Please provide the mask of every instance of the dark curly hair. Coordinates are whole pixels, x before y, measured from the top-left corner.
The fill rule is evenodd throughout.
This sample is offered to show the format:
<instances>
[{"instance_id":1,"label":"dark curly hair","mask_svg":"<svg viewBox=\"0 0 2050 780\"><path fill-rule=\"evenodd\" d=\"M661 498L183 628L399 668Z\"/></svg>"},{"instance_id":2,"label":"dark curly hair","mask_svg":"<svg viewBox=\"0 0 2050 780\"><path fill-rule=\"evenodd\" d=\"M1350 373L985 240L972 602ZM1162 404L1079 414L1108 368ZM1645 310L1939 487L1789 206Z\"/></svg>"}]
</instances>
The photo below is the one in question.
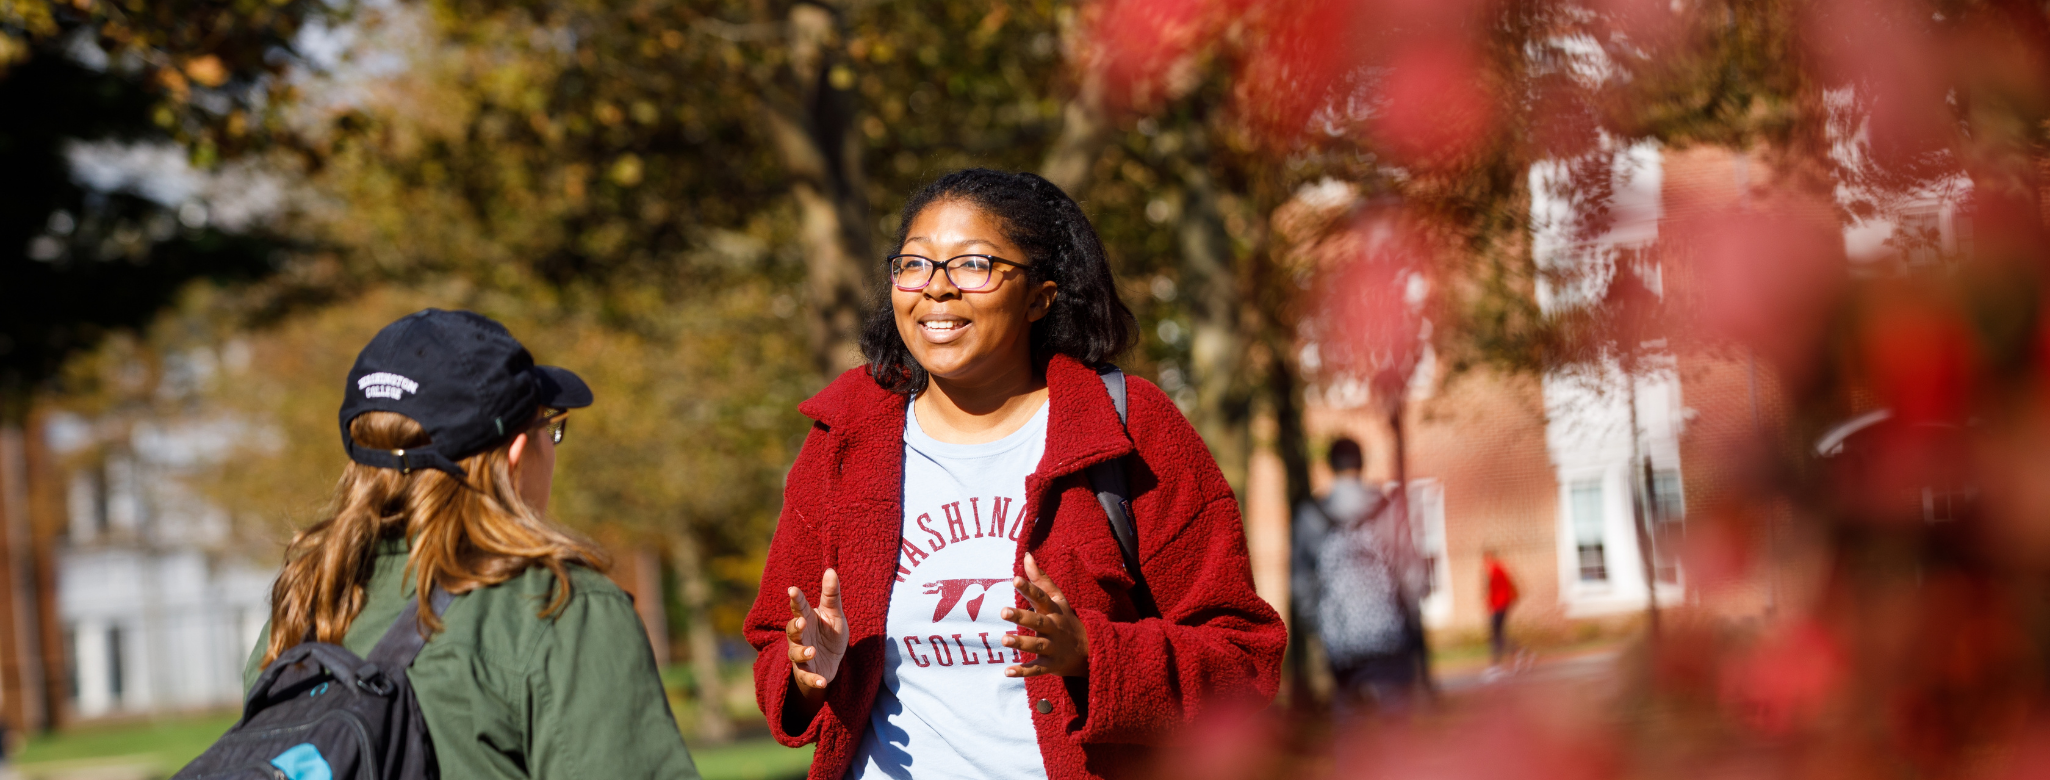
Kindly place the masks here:
<instances>
[{"instance_id":1,"label":"dark curly hair","mask_svg":"<svg viewBox=\"0 0 2050 780\"><path fill-rule=\"evenodd\" d=\"M902 250L911 224L926 208L940 202L962 201L976 206L999 222L1006 238L1026 252L1028 280L1056 282L1057 294L1048 314L1031 326L1031 341L1034 359L1042 364L1054 354L1065 354L1093 367L1108 362L1131 347L1136 337L1137 319L1119 297L1100 238L1075 201L1054 184L1037 175L976 168L947 173L914 194L905 205L896 240L897 252ZM923 391L930 377L910 352L897 329L886 278L863 328L859 344L871 375L883 388L902 394Z\"/></svg>"}]
</instances>

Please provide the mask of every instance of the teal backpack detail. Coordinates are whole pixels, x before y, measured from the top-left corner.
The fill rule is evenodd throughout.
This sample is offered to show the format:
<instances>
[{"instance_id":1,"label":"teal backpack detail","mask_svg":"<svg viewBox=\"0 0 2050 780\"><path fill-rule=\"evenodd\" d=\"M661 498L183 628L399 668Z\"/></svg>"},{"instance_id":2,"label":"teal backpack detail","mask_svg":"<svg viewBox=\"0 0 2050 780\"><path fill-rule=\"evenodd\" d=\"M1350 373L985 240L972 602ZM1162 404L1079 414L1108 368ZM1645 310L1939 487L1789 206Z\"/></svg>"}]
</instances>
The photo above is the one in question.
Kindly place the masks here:
<instances>
[{"instance_id":1,"label":"teal backpack detail","mask_svg":"<svg viewBox=\"0 0 2050 780\"><path fill-rule=\"evenodd\" d=\"M282 772L287 780L333 780L332 768L312 743L301 743L288 749L270 761L272 765Z\"/></svg>"},{"instance_id":2,"label":"teal backpack detail","mask_svg":"<svg viewBox=\"0 0 2050 780\"><path fill-rule=\"evenodd\" d=\"M250 691L241 719L204 753L173 776L174 780L429 780L439 777L432 744L406 671L426 642L418 627L419 603L411 600L365 659L336 644L307 641L289 648L267 666ZM441 615L454 597L437 587L431 597L434 614Z\"/></svg>"}]
</instances>

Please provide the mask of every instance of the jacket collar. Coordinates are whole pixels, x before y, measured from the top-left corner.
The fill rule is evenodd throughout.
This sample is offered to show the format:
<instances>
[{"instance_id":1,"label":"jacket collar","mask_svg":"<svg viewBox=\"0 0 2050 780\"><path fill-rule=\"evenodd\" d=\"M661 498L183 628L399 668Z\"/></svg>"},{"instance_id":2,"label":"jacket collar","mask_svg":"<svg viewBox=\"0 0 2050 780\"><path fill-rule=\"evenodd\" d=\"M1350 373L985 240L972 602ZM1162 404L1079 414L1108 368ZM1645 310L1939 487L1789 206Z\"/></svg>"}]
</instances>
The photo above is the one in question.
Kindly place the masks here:
<instances>
[{"instance_id":1,"label":"jacket collar","mask_svg":"<svg viewBox=\"0 0 2050 780\"><path fill-rule=\"evenodd\" d=\"M1092 465L1130 453L1134 448L1096 371L1067 355L1055 354L1046 366L1050 409L1045 453L1038 474L1044 481L1080 471ZM869 447L901 446L908 396L886 391L868 375L866 367L857 367L842 374L829 386L798 406L803 414L841 433L848 445L861 451L873 451ZM892 484L887 487L894 492L899 486Z\"/></svg>"},{"instance_id":2,"label":"jacket collar","mask_svg":"<svg viewBox=\"0 0 2050 780\"><path fill-rule=\"evenodd\" d=\"M1095 464L1122 456L1135 450L1101 379L1095 370L1066 355L1056 355L1049 363L1047 371L1050 404L1046 452L1039 471L1044 480L1083 470Z\"/></svg>"}]
</instances>

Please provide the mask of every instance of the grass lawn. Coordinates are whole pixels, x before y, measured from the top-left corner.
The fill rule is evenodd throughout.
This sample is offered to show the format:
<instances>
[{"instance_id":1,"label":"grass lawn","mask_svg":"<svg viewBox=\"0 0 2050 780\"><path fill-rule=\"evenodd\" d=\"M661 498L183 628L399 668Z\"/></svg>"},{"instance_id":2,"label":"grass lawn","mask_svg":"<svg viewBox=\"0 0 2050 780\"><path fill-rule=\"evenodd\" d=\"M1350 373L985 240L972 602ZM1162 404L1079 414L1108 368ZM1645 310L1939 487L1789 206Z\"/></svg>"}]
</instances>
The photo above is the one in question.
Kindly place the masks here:
<instances>
[{"instance_id":1,"label":"grass lawn","mask_svg":"<svg viewBox=\"0 0 2050 780\"><path fill-rule=\"evenodd\" d=\"M82 727L58 733L33 737L15 759L19 768L32 777L44 774L41 769L57 770L103 763L153 767L167 775L195 757L236 721L236 715L227 714L114 725Z\"/></svg>"},{"instance_id":2,"label":"grass lawn","mask_svg":"<svg viewBox=\"0 0 2050 780\"><path fill-rule=\"evenodd\" d=\"M84 726L33 738L16 758L16 766L29 778L54 777L98 767L130 767L143 776L166 777L195 757L236 721L233 714L168 719L141 723ZM788 749L764 737L716 747L692 748L693 757L705 780L780 780L802 776L810 761L812 748Z\"/></svg>"},{"instance_id":3,"label":"grass lawn","mask_svg":"<svg viewBox=\"0 0 2050 780\"><path fill-rule=\"evenodd\" d=\"M810 764L814 746L808 745L799 749L786 748L766 736L735 742L725 746L702 748L692 747L692 754L698 769L705 780L783 780L803 777Z\"/></svg>"}]
</instances>

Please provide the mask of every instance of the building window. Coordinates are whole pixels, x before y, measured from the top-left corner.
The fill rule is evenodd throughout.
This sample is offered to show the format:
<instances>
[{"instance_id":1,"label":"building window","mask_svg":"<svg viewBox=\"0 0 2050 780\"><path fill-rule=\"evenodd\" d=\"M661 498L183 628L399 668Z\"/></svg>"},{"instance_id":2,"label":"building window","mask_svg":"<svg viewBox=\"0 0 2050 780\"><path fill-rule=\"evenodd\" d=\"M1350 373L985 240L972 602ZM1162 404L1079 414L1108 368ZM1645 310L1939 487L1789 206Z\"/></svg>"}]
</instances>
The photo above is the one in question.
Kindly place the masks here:
<instances>
[{"instance_id":1,"label":"building window","mask_svg":"<svg viewBox=\"0 0 2050 780\"><path fill-rule=\"evenodd\" d=\"M1970 214L1960 211L1952 215L1952 244L1954 255L1960 259L1971 259L1975 250L1975 238L1972 220Z\"/></svg>"},{"instance_id":2,"label":"building window","mask_svg":"<svg viewBox=\"0 0 2050 780\"><path fill-rule=\"evenodd\" d=\"M1910 266L1933 265L1942 258L1942 246L1939 211L1931 210L1906 213L1901 216L1898 229L1898 240L1903 257Z\"/></svg>"},{"instance_id":3,"label":"building window","mask_svg":"<svg viewBox=\"0 0 2050 780\"><path fill-rule=\"evenodd\" d=\"M1653 472L1651 530L1655 576L1659 583L1677 584L1679 575L1679 551L1684 523L1685 510L1680 472L1674 468Z\"/></svg>"},{"instance_id":4,"label":"building window","mask_svg":"<svg viewBox=\"0 0 2050 780\"><path fill-rule=\"evenodd\" d=\"M79 674L80 666L78 662L77 630L75 626L67 626L63 635L66 660L66 674L68 690L71 702L77 703L81 695Z\"/></svg>"},{"instance_id":5,"label":"building window","mask_svg":"<svg viewBox=\"0 0 2050 780\"><path fill-rule=\"evenodd\" d=\"M1931 524L1950 522L1959 518L1975 498L1975 492L1969 488L1960 489L1947 484L1941 487L1933 486L1923 486L1921 493L1922 510L1924 521Z\"/></svg>"},{"instance_id":6,"label":"building window","mask_svg":"<svg viewBox=\"0 0 2050 780\"><path fill-rule=\"evenodd\" d=\"M1435 595L1446 588L1445 556L1444 503L1443 485L1435 479L1420 479L1410 481L1407 495L1412 537L1426 568L1426 589L1422 596L1427 597Z\"/></svg>"},{"instance_id":7,"label":"building window","mask_svg":"<svg viewBox=\"0 0 2050 780\"><path fill-rule=\"evenodd\" d=\"M1605 555L1605 519L1603 509L1602 486L1600 480L1588 480L1573 483L1570 494L1571 511L1580 581L1600 583L1607 582L1608 578Z\"/></svg>"},{"instance_id":8,"label":"building window","mask_svg":"<svg viewBox=\"0 0 2050 780\"><path fill-rule=\"evenodd\" d=\"M109 477L103 465L91 473L92 498L91 509L91 526L95 538L104 538L112 528L112 499Z\"/></svg>"},{"instance_id":9,"label":"building window","mask_svg":"<svg viewBox=\"0 0 2050 780\"><path fill-rule=\"evenodd\" d=\"M107 474L102 463L81 469L73 474L69 499L70 525L70 542L85 544L104 537L110 526L110 499Z\"/></svg>"},{"instance_id":10,"label":"building window","mask_svg":"<svg viewBox=\"0 0 2050 780\"><path fill-rule=\"evenodd\" d=\"M118 704L124 694L124 674L123 661L124 651L122 630L117 626L108 629L106 634L107 650L107 674L109 697Z\"/></svg>"}]
</instances>

